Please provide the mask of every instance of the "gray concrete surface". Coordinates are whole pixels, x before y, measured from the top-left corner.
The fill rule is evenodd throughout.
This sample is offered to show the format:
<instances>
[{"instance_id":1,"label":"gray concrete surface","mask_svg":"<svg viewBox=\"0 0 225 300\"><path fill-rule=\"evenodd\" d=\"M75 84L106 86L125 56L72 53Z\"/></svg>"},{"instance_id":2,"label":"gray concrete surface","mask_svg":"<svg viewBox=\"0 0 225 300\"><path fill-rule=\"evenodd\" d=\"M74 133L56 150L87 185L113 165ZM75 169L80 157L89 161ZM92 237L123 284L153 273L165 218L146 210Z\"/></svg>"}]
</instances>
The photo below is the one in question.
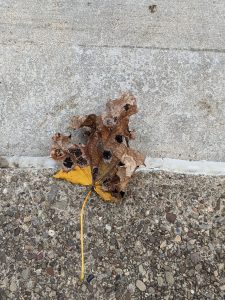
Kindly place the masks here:
<instances>
[{"instance_id":1,"label":"gray concrete surface","mask_svg":"<svg viewBox=\"0 0 225 300\"><path fill-rule=\"evenodd\" d=\"M225 160L225 125L224 121L225 101L224 95L225 69L225 55L221 53L201 53L188 51L108 48L88 48L65 44L57 45L57 49L48 45L41 47L37 45L25 45L22 50L19 45L7 45L2 47L3 52L1 58L3 62L3 70L0 118L0 132L1 138L0 155L47 155L50 147L50 139L54 132L65 130L68 125L69 117L75 114L96 113L101 111L109 97L115 97L125 90L131 90L137 97L140 109L139 113L133 120L133 126L137 131L136 147L145 150L146 154L155 157L166 157L188 159Z\"/></svg>"},{"instance_id":2,"label":"gray concrete surface","mask_svg":"<svg viewBox=\"0 0 225 300\"><path fill-rule=\"evenodd\" d=\"M51 177L53 170L16 170L4 169L0 174L0 299L65 300L106 300L141 300L145 299L170 300L198 299L222 300L225 296L225 272L224 268L225 250L225 196L224 191L225 177L220 177L181 175L161 172L135 175L130 184L126 197L121 204L106 204L93 195L87 205L85 223L85 248L86 264L85 283L79 284L80 259L79 222L79 211L86 192L86 188L55 180ZM95 278L88 284L86 280L91 273Z\"/></svg>"},{"instance_id":3,"label":"gray concrete surface","mask_svg":"<svg viewBox=\"0 0 225 300\"><path fill-rule=\"evenodd\" d=\"M225 125L224 121L225 103L224 89L225 75L225 41L223 37L225 26L224 12L225 8L224 1L153 1L93 1L9 1L5 0L1 2L0 15L0 55L1 76L0 85L0 156L20 155L31 156L39 156L48 155L50 137L54 132L65 130L70 115L101 111L107 99L117 97L123 90L131 90L137 98L140 108L140 114L132 121L137 131L136 147L143 150L148 156L199 160L203 159L221 161L225 161Z\"/></svg>"}]
</instances>

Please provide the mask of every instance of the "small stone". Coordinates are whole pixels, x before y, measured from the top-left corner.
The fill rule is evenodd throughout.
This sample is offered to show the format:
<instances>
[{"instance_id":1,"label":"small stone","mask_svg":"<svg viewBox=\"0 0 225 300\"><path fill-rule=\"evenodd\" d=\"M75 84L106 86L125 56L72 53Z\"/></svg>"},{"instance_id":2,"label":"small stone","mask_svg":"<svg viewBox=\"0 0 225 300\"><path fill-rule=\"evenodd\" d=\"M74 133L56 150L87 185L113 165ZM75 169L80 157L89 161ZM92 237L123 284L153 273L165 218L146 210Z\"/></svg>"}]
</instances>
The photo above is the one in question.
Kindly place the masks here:
<instances>
[{"instance_id":1,"label":"small stone","mask_svg":"<svg viewBox=\"0 0 225 300\"><path fill-rule=\"evenodd\" d=\"M195 266L195 270L199 272L202 268L202 265L200 264L198 264Z\"/></svg>"},{"instance_id":2,"label":"small stone","mask_svg":"<svg viewBox=\"0 0 225 300\"><path fill-rule=\"evenodd\" d=\"M54 271L52 267L47 267L46 269L46 273L51 276L54 276Z\"/></svg>"},{"instance_id":3,"label":"small stone","mask_svg":"<svg viewBox=\"0 0 225 300\"><path fill-rule=\"evenodd\" d=\"M9 288L11 292L15 292L17 290L17 286L15 280L13 279L12 278L11 283Z\"/></svg>"},{"instance_id":4,"label":"small stone","mask_svg":"<svg viewBox=\"0 0 225 300\"><path fill-rule=\"evenodd\" d=\"M87 288L85 285L82 285L82 288L81 288L83 292L86 292Z\"/></svg>"},{"instance_id":5,"label":"small stone","mask_svg":"<svg viewBox=\"0 0 225 300\"><path fill-rule=\"evenodd\" d=\"M144 292L146 290L146 286L141 280L137 280L136 282L136 286L140 291Z\"/></svg>"},{"instance_id":6,"label":"small stone","mask_svg":"<svg viewBox=\"0 0 225 300\"><path fill-rule=\"evenodd\" d=\"M221 287L220 285L220 289L223 291L225 291L225 285L222 285Z\"/></svg>"},{"instance_id":7,"label":"small stone","mask_svg":"<svg viewBox=\"0 0 225 300\"><path fill-rule=\"evenodd\" d=\"M55 231L50 229L48 232L48 235L52 237L55 235Z\"/></svg>"},{"instance_id":8,"label":"small stone","mask_svg":"<svg viewBox=\"0 0 225 300\"><path fill-rule=\"evenodd\" d=\"M22 276L24 280L27 280L29 276L30 271L29 271L28 267L27 269L25 269L21 272L21 276Z\"/></svg>"},{"instance_id":9,"label":"small stone","mask_svg":"<svg viewBox=\"0 0 225 300\"><path fill-rule=\"evenodd\" d=\"M163 241L160 245L161 250L162 249L166 247L167 243L166 239L165 241Z\"/></svg>"},{"instance_id":10,"label":"small stone","mask_svg":"<svg viewBox=\"0 0 225 300\"><path fill-rule=\"evenodd\" d=\"M112 228L109 224L105 224L107 225L105 226L107 231L109 231L110 232Z\"/></svg>"},{"instance_id":11,"label":"small stone","mask_svg":"<svg viewBox=\"0 0 225 300\"><path fill-rule=\"evenodd\" d=\"M201 259L200 256L199 252L194 252L196 253L191 253L190 257L192 262L195 264L197 264L200 260Z\"/></svg>"},{"instance_id":12,"label":"small stone","mask_svg":"<svg viewBox=\"0 0 225 300\"><path fill-rule=\"evenodd\" d=\"M36 272L37 276L40 276L42 272L42 269L37 269Z\"/></svg>"},{"instance_id":13,"label":"small stone","mask_svg":"<svg viewBox=\"0 0 225 300\"><path fill-rule=\"evenodd\" d=\"M159 288L160 287L164 286L163 285L163 278L162 277L158 277L157 280Z\"/></svg>"},{"instance_id":14,"label":"small stone","mask_svg":"<svg viewBox=\"0 0 225 300\"><path fill-rule=\"evenodd\" d=\"M150 295L151 295L155 294L155 289L152 287L150 287L148 291Z\"/></svg>"},{"instance_id":15,"label":"small stone","mask_svg":"<svg viewBox=\"0 0 225 300\"><path fill-rule=\"evenodd\" d=\"M176 214L172 213L168 213L170 212L166 213L166 217L167 221L171 223L175 223L176 218L177 218Z\"/></svg>"},{"instance_id":16,"label":"small stone","mask_svg":"<svg viewBox=\"0 0 225 300\"><path fill-rule=\"evenodd\" d=\"M94 275L92 274L90 274L87 278L87 282L89 283L94 279Z\"/></svg>"},{"instance_id":17,"label":"small stone","mask_svg":"<svg viewBox=\"0 0 225 300\"><path fill-rule=\"evenodd\" d=\"M146 273L144 269L142 264L140 265L139 266L139 273L141 273L143 275Z\"/></svg>"},{"instance_id":18,"label":"small stone","mask_svg":"<svg viewBox=\"0 0 225 300\"><path fill-rule=\"evenodd\" d=\"M181 236L180 235L176 235L175 239L173 240L177 243L180 243L181 241Z\"/></svg>"},{"instance_id":19,"label":"small stone","mask_svg":"<svg viewBox=\"0 0 225 300\"><path fill-rule=\"evenodd\" d=\"M132 295L135 291L135 286L131 283L130 283L127 288Z\"/></svg>"},{"instance_id":20,"label":"small stone","mask_svg":"<svg viewBox=\"0 0 225 300\"><path fill-rule=\"evenodd\" d=\"M123 274L123 270L120 268L116 268L116 270L115 270L117 274L122 275Z\"/></svg>"},{"instance_id":21,"label":"small stone","mask_svg":"<svg viewBox=\"0 0 225 300\"><path fill-rule=\"evenodd\" d=\"M170 272L166 272L165 276L166 278L166 280L169 285L173 285L174 283L174 278L172 273Z\"/></svg>"},{"instance_id":22,"label":"small stone","mask_svg":"<svg viewBox=\"0 0 225 300\"><path fill-rule=\"evenodd\" d=\"M24 223L27 223L31 221L31 216L28 216L24 217L24 221L23 219Z\"/></svg>"},{"instance_id":23,"label":"small stone","mask_svg":"<svg viewBox=\"0 0 225 300\"><path fill-rule=\"evenodd\" d=\"M195 239L191 239L188 243L192 245L194 245L196 241Z\"/></svg>"}]
</instances>

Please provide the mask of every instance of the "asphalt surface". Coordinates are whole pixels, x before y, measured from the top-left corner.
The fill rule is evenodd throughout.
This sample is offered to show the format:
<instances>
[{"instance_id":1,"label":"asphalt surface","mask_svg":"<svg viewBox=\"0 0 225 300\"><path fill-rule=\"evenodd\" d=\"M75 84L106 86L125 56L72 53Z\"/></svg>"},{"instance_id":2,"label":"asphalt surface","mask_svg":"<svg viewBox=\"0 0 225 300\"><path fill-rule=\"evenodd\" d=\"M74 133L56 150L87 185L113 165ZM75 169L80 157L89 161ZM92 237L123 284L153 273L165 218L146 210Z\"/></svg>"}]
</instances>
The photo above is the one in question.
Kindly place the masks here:
<instances>
[{"instance_id":1,"label":"asphalt surface","mask_svg":"<svg viewBox=\"0 0 225 300\"><path fill-rule=\"evenodd\" d=\"M88 189L52 178L53 170L11 169L0 169L0 299L40 299L73 300L88 299L106 300L155 299L210 299L221 300L225 298L225 273L224 269L225 247L225 177L219 177L184 175L160 172L136 174L132 180L124 200L118 204L105 203L95 195L91 196L86 209L85 220L85 281L81 284L79 279L80 267L80 235L79 214L81 205Z\"/></svg>"}]
</instances>

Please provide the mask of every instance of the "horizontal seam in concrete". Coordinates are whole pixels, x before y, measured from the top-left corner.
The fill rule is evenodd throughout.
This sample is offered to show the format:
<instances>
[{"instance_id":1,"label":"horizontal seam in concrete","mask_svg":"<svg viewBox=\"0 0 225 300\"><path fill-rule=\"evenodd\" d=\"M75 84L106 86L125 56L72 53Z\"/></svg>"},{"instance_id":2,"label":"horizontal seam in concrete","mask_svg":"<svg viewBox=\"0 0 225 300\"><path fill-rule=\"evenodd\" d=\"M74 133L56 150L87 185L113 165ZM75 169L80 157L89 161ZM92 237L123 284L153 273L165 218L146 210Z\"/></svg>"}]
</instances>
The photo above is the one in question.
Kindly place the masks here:
<instances>
[{"instance_id":1,"label":"horizontal seam in concrete","mask_svg":"<svg viewBox=\"0 0 225 300\"><path fill-rule=\"evenodd\" d=\"M225 176L225 162L205 161L194 161L182 160L167 158L157 158L147 157L145 161L146 167L140 167L138 170L142 172L146 172L163 171L184 174L200 175L219 176ZM47 157L39 157L17 156L13 156L9 157L3 156L5 157L0 157L0 168L25 168L48 169L56 169L58 165L51 158Z\"/></svg>"},{"instance_id":2,"label":"horizontal seam in concrete","mask_svg":"<svg viewBox=\"0 0 225 300\"><path fill-rule=\"evenodd\" d=\"M146 49L160 51L170 51L189 52L198 52L215 53L219 53L223 54L225 53L225 49L202 48L186 48L166 47L162 47L144 46L124 45L116 45L118 46L110 45L105 45L87 44L89 45L81 44L75 44L71 42L68 42L68 44L71 44L78 47L85 48L100 48L119 49ZM32 40L26 40L21 42L25 43L29 43L32 44L35 42ZM8 43L4 42L0 42L0 44L4 45L8 45ZM46 44L44 43L38 43L36 44L42 45ZM58 43L60 43L59 40Z\"/></svg>"},{"instance_id":3,"label":"horizontal seam in concrete","mask_svg":"<svg viewBox=\"0 0 225 300\"><path fill-rule=\"evenodd\" d=\"M170 47L172 48L164 47L159 47L145 46L141 46L123 45L118 46L110 45L91 45L93 44L88 45L80 44L75 45L79 47L90 48L118 48L116 49L122 48L139 49L143 49L167 51L175 51L199 52L204 52L221 53L225 53L225 49L216 49L198 48L176 48Z\"/></svg>"}]
</instances>

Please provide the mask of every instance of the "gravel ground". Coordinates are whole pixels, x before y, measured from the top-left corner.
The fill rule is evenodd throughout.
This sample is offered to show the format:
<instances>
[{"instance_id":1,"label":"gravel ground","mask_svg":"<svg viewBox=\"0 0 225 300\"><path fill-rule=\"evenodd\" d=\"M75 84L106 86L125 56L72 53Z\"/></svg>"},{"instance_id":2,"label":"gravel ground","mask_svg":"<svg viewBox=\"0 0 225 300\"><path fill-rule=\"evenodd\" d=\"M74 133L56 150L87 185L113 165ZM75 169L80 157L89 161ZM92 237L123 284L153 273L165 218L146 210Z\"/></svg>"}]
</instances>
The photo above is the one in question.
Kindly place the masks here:
<instances>
[{"instance_id":1,"label":"gravel ground","mask_svg":"<svg viewBox=\"0 0 225 300\"><path fill-rule=\"evenodd\" d=\"M225 246L225 178L183 175L159 172L145 174L141 172L134 176L124 201L119 204L105 203L93 195L88 204L85 217L85 254L86 258L85 281L82 285L79 280L80 264L80 246L79 211L87 189L51 178L52 170L1 169L0 176L0 299L47 299L68 300L79 299L96 300L165 299L225 299L225 274L224 270Z\"/></svg>"}]
</instances>

